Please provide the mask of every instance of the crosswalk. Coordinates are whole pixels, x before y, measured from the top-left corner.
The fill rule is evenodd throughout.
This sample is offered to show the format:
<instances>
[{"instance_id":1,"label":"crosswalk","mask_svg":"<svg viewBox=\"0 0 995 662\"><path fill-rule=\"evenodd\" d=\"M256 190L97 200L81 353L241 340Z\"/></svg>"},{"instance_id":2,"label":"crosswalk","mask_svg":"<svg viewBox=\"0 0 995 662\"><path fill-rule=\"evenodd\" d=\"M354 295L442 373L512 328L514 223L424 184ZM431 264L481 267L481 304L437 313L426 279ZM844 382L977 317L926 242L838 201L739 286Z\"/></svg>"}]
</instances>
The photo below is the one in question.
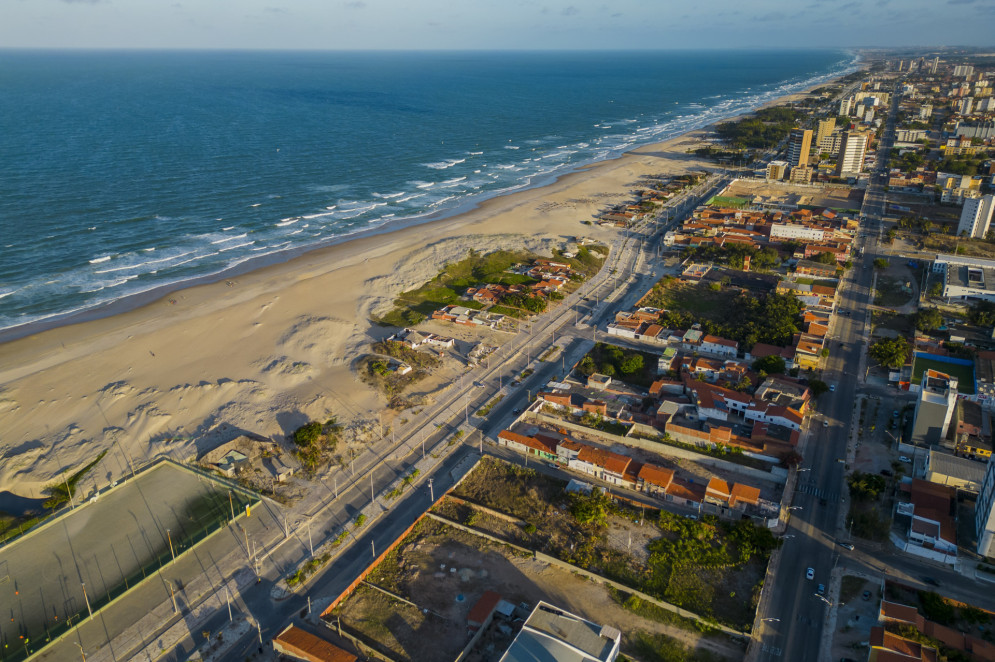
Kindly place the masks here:
<instances>
[{"instance_id":1,"label":"crosswalk","mask_svg":"<svg viewBox=\"0 0 995 662\"><path fill-rule=\"evenodd\" d=\"M807 482L798 485L796 490L804 494L809 494L828 501L839 501L839 492L824 490L817 487L813 483Z\"/></svg>"}]
</instances>

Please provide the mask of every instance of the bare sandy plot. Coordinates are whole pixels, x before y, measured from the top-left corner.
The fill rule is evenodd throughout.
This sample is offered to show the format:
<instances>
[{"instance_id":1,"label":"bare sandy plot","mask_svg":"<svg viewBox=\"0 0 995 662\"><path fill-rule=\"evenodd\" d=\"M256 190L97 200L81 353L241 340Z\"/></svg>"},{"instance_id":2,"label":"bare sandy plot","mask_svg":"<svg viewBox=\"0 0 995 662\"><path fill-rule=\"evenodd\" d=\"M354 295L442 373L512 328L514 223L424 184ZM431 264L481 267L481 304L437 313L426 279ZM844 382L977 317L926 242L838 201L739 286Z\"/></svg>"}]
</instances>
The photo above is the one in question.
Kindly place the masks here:
<instances>
[{"instance_id":1,"label":"bare sandy plot","mask_svg":"<svg viewBox=\"0 0 995 662\"><path fill-rule=\"evenodd\" d=\"M0 621L0 639L14 642L23 635L40 642L45 631L51 634L87 613L87 600L93 609L106 602L109 594L117 596L145 577L157 560L164 562L188 549L191 545L230 521L232 512L239 516L247 499L238 493L229 494L222 484L171 464L163 463L129 480L92 502L77 505L76 509L0 549L0 604L4 607Z\"/></svg>"}]
</instances>

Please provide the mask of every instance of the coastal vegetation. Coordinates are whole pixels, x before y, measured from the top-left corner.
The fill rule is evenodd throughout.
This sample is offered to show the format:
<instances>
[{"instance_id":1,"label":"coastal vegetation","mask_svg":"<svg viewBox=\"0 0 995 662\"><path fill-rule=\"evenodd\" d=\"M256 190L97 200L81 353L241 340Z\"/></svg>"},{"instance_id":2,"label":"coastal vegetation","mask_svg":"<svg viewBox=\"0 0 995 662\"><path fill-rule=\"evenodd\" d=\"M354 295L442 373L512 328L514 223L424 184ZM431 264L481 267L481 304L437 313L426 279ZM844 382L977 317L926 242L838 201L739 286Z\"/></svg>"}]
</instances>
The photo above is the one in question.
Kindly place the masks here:
<instances>
[{"instance_id":1,"label":"coastal vegetation","mask_svg":"<svg viewBox=\"0 0 995 662\"><path fill-rule=\"evenodd\" d=\"M323 423L316 421L312 421L301 426L295 430L291 436L295 447L295 455L307 471L314 472L333 453L338 444L343 429L334 416Z\"/></svg>"},{"instance_id":2,"label":"coastal vegetation","mask_svg":"<svg viewBox=\"0 0 995 662\"><path fill-rule=\"evenodd\" d=\"M390 400L392 407L406 388L424 378L435 368L441 365L441 359L433 353L412 349L397 341L385 340L373 344L371 354L361 357L356 365L357 372L361 380L370 385ZM405 372L399 369L403 365L409 366L412 370Z\"/></svg>"},{"instance_id":3,"label":"coastal vegetation","mask_svg":"<svg viewBox=\"0 0 995 662\"><path fill-rule=\"evenodd\" d=\"M777 106L759 110L751 116L741 119L720 124L716 128L716 133L730 146L740 149L770 149L775 147L785 139L803 114L787 106Z\"/></svg>"},{"instance_id":4,"label":"coastal vegetation","mask_svg":"<svg viewBox=\"0 0 995 662\"><path fill-rule=\"evenodd\" d=\"M401 293L396 299L392 310L376 321L389 326L407 326L417 324L430 316L433 311L448 305L460 305L479 310L483 305L471 300L463 300L461 296L467 288L485 284L519 285L538 282L529 276L507 272L509 268L517 264L531 261L536 255L525 252L500 250L484 255L472 249L466 258L446 265L437 276L420 287Z\"/></svg>"},{"instance_id":5,"label":"coastal vegetation","mask_svg":"<svg viewBox=\"0 0 995 662\"><path fill-rule=\"evenodd\" d=\"M419 287L402 293L396 298L393 309L374 321L385 326L412 326L428 318L435 310L450 305L458 305L473 309L482 309L485 305L464 296L468 288L489 284L512 286L537 284L537 280L525 274L512 271L512 267L533 262L538 256L529 252L500 250L485 255L471 249L466 258L446 265L436 277ZM564 289L569 292L576 288L578 283L599 271L609 251L604 245L582 246L572 257L566 257L562 251L553 250L553 259L568 265L576 274ZM492 308L492 312L518 317L544 312L549 302L563 297L557 293L547 297L522 292L506 294L499 305Z\"/></svg>"},{"instance_id":6,"label":"coastal vegetation","mask_svg":"<svg viewBox=\"0 0 995 662\"><path fill-rule=\"evenodd\" d=\"M47 487L46 490L50 496L44 503L43 507L50 510L54 509L64 503L71 502L76 493L76 487L80 480L95 466L100 462L107 453L106 449L100 453L97 458L75 473L59 482L56 482Z\"/></svg>"}]
</instances>

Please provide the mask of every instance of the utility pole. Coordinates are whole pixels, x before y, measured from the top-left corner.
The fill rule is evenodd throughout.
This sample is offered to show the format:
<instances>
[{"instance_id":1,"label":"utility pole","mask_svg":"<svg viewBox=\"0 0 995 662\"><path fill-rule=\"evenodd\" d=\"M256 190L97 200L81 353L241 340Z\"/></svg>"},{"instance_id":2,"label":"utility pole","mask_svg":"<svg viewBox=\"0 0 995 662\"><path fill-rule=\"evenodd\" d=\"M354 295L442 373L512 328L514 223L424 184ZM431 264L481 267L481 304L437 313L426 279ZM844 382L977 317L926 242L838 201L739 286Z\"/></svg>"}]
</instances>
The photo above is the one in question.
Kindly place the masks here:
<instances>
[{"instance_id":1,"label":"utility pole","mask_svg":"<svg viewBox=\"0 0 995 662\"><path fill-rule=\"evenodd\" d=\"M233 620L231 606L230 596L230 592L227 583L225 587L226 589L226 599L228 610L230 623Z\"/></svg>"},{"instance_id":2,"label":"utility pole","mask_svg":"<svg viewBox=\"0 0 995 662\"><path fill-rule=\"evenodd\" d=\"M428 482L428 486L430 491L430 499L433 504L435 502L434 498L433 479L429 478Z\"/></svg>"},{"instance_id":3,"label":"utility pole","mask_svg":"<svg viewBox=\"0 0 995 662\"><path fill-rule=\"evenodd\" d=\"M376 558L375 549L375 544L373 540L371 540L371 548L374 560Z\"/></svg>"},{"instance_id":4,"label":"utility pole","mask_svg":"<svg viewBox=\"0 0 995 662\"><path fill-rule=\"evenodd\" d=\"M167 531L167 537L169 544L172 560L172 562L175 562L175 555L171 539L170 529L167 528L166 533Z\"/></svg>"},{"instance_id":5,"label":"utility pole","mask_svg":"<svg viewBox=\"0 0 995 662\"><path fill-rule=\"evenodd\" d=\"M313 545L311 533L311 522L309 518L308 523L308 528L309 548L311 557L314 557Z\"/></svg>"},{"instance_id":6,"label":"utility pole","mask_svg":"<svg viewBox=\"0 0 995 662\"><path fill-rule=\"evenodd\" d=\"M232 521L236 520L235 519L235 515L233 505L233 499L232 490L228 490L228 493L230 505Z\"/></svg>"},{"instance_id":7,"label":"utility pole","mask_svg":"<svg viewBox=\"0 0 995 662\"><path fill-rule=\"evenodd\" d=\"M373 475L375 468L371 468L370 474L371 488L371 502L375 502L374 484L373 479Z\"/></svg>"}]
</instances>

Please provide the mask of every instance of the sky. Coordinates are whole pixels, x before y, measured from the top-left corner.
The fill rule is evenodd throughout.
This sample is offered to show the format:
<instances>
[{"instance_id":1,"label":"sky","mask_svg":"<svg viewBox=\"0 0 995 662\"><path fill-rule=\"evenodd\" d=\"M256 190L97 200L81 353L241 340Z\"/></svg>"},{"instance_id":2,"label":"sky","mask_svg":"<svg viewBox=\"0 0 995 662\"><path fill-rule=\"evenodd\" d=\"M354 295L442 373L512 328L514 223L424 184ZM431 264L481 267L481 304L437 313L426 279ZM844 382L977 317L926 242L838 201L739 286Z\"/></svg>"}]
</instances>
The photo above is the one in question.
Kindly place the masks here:
<instances>
[{"instance_id":1,"label":"sky","mask_svg":"<svg viewBox=\"0 0 995 662\"><path fill-rule=\"evenodd\" d=\"M994 43L995 3L989 0L179 0L0 0L0 48L290 49L323 50L389 49L413 50L438 49L622 49L804 47L988 46Z\"/></svg>"}]
</instances>

